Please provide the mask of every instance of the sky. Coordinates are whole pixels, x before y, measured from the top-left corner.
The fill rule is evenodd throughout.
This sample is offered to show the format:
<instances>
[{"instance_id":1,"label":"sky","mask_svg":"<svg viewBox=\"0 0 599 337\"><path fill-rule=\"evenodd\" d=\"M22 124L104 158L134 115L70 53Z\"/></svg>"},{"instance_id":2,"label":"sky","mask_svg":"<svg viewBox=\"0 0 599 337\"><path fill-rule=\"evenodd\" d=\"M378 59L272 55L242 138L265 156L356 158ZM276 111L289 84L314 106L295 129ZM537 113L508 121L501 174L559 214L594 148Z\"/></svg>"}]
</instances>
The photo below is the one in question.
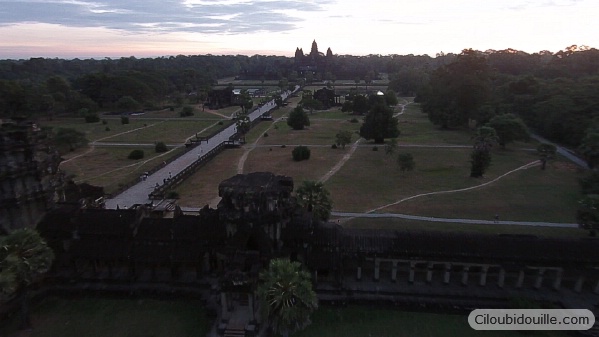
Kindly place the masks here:
<instances>
[{"instance_id":1,"label":"sky","mask_svg":"<svg viewBox=\"0 0 599 337\"><path fill-rule=\"evenodd\" d=\"M599 47L599 0L298 0L84 0L0 0L0 59L27 59L33 57L58 58L151 57L206 54L221 55L270 55L293 56L297 46L309 53L312 41L316 40L321 53L330 47L333 54L344 55L394 54L435 55L439 53L459 53L462 49L489 50L517 49L530 53L546 50L556 52L571 45Z\"/></svg>"}]
</instances>

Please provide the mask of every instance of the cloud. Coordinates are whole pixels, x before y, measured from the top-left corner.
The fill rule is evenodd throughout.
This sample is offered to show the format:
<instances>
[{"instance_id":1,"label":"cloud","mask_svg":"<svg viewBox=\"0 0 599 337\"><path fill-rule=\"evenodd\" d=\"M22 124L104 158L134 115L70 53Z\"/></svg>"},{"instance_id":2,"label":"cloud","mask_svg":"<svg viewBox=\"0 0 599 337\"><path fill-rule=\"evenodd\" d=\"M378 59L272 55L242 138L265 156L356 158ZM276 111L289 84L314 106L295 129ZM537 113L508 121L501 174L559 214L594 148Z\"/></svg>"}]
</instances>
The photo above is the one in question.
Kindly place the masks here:
<instances>
[{"instance_id":1,"label":"cloud","mask_svg":"<svg viewBox=\"0 0 599 337\"><path fill-rule=\"evenodd\" d=\"M236 0L148 0L144 1L122 0L103 0L95 1L73 0L52 0L48 1L30 0L4 1L0 0L0 25L4 26L25 23L43 23L58 24L71 27L100 27L125 31L132 33L157 32L181 32L222 33L227 34L259 31L266 32L280 32L294 29L301 19L287 14L291 11L306 13L325 10L323 6L333 3L329 0L302 1L298 0L256 0L252 1Z\"/></svg>"},{"instance_id":2,"label":"cloud","mask_svg":"<svg viewBox=\"0 0 599 337\"><path fill-rule=\"evenodd\" d=\"M513 10L524 10L538 8L565 7L568 6L574 6L578 3L580 3L584 0L530 0L526 1L517 1L517 3L513 5L506 7Z\"/></svg>"}]
</instances>

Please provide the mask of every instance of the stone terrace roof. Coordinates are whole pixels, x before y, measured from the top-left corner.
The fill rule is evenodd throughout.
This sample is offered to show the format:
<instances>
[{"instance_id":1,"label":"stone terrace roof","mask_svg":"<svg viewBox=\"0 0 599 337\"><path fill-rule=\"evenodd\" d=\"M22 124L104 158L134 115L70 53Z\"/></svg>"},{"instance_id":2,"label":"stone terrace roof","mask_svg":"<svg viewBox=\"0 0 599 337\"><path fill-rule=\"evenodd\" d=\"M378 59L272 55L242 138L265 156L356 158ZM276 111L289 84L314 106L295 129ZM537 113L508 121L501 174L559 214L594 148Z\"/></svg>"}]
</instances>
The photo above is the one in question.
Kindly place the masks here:
<instances>
[{"instance_id":1,"label":"stone terrace roof","mask_svg":"<svg viewBox=\"0 0 599 337\"><path fill-rule=\"evenodd\" d=\"M463 259L489 261L489 259L511 261L524 263L537 262L599 264L599 240L592 239L548 238L538 238L533 236L497 235L468 233L426 232L407 232L360 230L345 230L342 241L342 250L346 252L359 252L415 258Z\"/></svg>"}]
</instances>

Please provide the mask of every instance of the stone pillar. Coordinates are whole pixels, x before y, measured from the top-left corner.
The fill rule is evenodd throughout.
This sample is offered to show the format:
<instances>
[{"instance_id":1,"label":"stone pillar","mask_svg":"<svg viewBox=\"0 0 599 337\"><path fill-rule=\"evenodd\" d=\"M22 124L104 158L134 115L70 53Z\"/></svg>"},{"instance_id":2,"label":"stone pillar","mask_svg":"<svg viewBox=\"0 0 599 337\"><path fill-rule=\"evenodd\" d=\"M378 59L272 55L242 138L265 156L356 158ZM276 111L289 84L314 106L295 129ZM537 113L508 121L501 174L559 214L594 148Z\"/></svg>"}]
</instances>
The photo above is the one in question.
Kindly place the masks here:
<instances>
[{"instance_id":1,"label":"stone pillar","mask_svg":"<svg viewBox=\"0 0 599 337\"><path fill-rule=\"evenodd\" d=\"M426 282L429 283L431 283L432 279L433 269L434 266L433 263L429 262L427 266Z\"/></svg>"},{"instance_id":2,"label":"stone pillar","mask_svg":"<svg viewBox=\"0 0 599 337\"><path fill-rule=\"evenodd\" d=\"M225 292L221 292L221 319L223 319L227 317L228 308L227 303L226 294Z\"/></svg>"},{"instance_id":3,"label":"stone pillar","mask_svg":"<svg viewBox=\"0 0 599 337\"><path fill-rule=\"evenodd\" d=\"M468 282L468 278L469 266L464 266L462 274L461 284L464 286L466 286Z\"/></svg>"},{"instance_id":4,"label":"stone pillar","mask_svg":"<svg viewBox=\"0 0 599 337\"><path fill-rule=\"evenodd\" d=\"M317 283L318 283L318 271L316 270L314 270L314 282Z\"/></svg>"},{"instance_id":5,"label":"stone pillar","mask_svg":"<svg viewBox=\"0 0 599 337\"><path fill-rule=\"evenodd\" d=\"M409 271L409 283L413 283L414 282L415 270L415 262L410 262Z\"/></svg>"},{"instance_id":6,"label":"stone pillar","mask_svg":"<svg viewBox=\"0 0 599 337\"><path fill-rule=\"evenodd\" d=\"M375 259L374 277L375 282L376 281L379 281L380 271L380 259L379 261L376 257Z\"/></svg>"},{"instance_id":7,"label":"stone pillar","mask_svg":"<svg viewBox=\"0 0 599 337\"><path fill-rule=\"evenodd\" d=\"M576 281L575 284L574 288L575 292L580 293L582 291L582 287L584 283L585 278L583 276L579 276Z\"/></svg>"},{"instance_id":8,"label":"stone pillar","mask_svg":"<svg viewBox=\"0 0 599 337\"><path fill-rule=\"evenodd\" d=\"M522 268L519 272L518 278L516 284L516 288L521 288L523 284L525 274L523 269Z\"/></svg>"},{"instance_id":9,"label":"stone pillar","mask_svg":"<svg viewBox=\"0 0 599 337\"><path fill-rule=\"evenodd\" d=\"M503 288L504 287L505 279L505 275L506 273L504 268L502 266L499 271L498 279L497 284L497 285L499 288Z\"/></svg>"},{"instance_id":10,"label":"stone pillar","mask_svg":"<svg viewBox=\"0 0 599 337\"><path fill-rule=\"evenodd\" d=\"M359 266L357 268L357 274L356 276L357 280L361 280L362 272L362 268L363 267Z\"/></svg>"},{"instance_id":11,"label":"stone pillar","mask_svg":"<svg viewBox=\"0 0 599 337\"><path fill-rule=\"evenodd\" d=\"M254 303L254 297L253 293L249 293L248 295L247 293L248 299L248 303L250 312L250 316L252 320L255 320L255 316Z\"/></svg>"},{"instance_id":12,"label":"stone pillar","mask_svg":"<svg viewBox=\"0 0 599 337\"><path fill-rule=\"evenodd\" d=\"M480 278L479 283L480 286L486 286L487 276L488 271L489 267L489 266L484 265L486 266L482 266Z\"/></svg>"},{"instance_id":13,"label":"stone pillar","mask_svg":"<svg viewBox=\"0 0 599 337\"><path fill-rule=\"evenodd\" d=\"M397 273L398 265L397 267L398 262L396 261L392 261L392 271L391 278L393 282L395 282L397 278Z\"/></svg>"},{"instance_id":14,"label":"stone pillar","mask_svg":"<svg viewBox=\"0 0 599 337\"><path fill-rule=\"evenodd\" d=\"M539 268L539 269L535 282L534 287L535 289L539 289L540 288L542 284L543 278L545 272L545 268Z\"/></svg>"},{"instance_id":15,"label":"stone pillar","mask_svg":"<svg viewBox=\"0 0 599 337\"><path fill-rule=\"evenodd\" d=\"M595 294L599 294L599 282L598 280L595 286L593 291Z\"/></svg>"},{"instance_id":16,"label":"stone pillar","mask_svg":"<svg viewBox=\"0 0 599 337\"><path fill-rule=\"evenodd\" d=\"M553 289L555 290L559 290L561 286L561 283L563 271L560 267L560 269L557 269L556 278L553 283Z\"/></svg>"},{"instance_id":17,"label":"stone pillar","mask_svg":"<svg viewBox=\"0 0 599 337\"><path fill-rule=\"evenodd\" d=\"M445 268L443 280L444 284L449 284L450 279L451 265L452 264L446 263L445 266Z\"/></svg>"}]
</instances>

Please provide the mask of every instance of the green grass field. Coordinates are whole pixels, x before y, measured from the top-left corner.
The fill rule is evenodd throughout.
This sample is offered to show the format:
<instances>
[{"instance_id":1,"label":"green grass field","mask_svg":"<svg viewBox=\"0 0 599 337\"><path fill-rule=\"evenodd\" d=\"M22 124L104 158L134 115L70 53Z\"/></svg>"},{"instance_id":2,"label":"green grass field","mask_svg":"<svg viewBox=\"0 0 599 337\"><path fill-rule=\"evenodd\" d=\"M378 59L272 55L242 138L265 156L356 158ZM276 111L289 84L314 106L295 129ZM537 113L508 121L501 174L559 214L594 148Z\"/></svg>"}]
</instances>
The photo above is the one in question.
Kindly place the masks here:
<instances>
[{"instance_id":1,"label":"green grass field","mask_svg":"<svg viewBox=\"0 0 599 337\"><path fill-rule=\"evenodd\" d=\"M32 307L31 319L32 323L32 330L26 331L18 331L18 317L6 322L0 327L0 335L4 337L108 337L140 337L144 336L163 337L178 337L205 336L211 324L199 300L164 300L142 299L137 300L123 299L103 299L97 298L65 299L54 297L48 297Z\"/></svg>"},{"instance_id":2,"label":"green grass field","mask_svg":"<svg viewBox=\"0 0 599 337\"><path fill-rule=\"evenodd\" d=\"M321 307L312 315L312 324L302 331L295 333L291 337L336 337L340 336L349 337L437 337L441 336L446 337L493 336L520 336L521 333L514 331L476 331L469 326L466 314L460 315L439 314L418 312L412 312L375 307L361 306L351 306L344 308ZM564 332L554 331L529 332L525 335L534 336L566 336Z\"/></svg>"}]
</instances>

